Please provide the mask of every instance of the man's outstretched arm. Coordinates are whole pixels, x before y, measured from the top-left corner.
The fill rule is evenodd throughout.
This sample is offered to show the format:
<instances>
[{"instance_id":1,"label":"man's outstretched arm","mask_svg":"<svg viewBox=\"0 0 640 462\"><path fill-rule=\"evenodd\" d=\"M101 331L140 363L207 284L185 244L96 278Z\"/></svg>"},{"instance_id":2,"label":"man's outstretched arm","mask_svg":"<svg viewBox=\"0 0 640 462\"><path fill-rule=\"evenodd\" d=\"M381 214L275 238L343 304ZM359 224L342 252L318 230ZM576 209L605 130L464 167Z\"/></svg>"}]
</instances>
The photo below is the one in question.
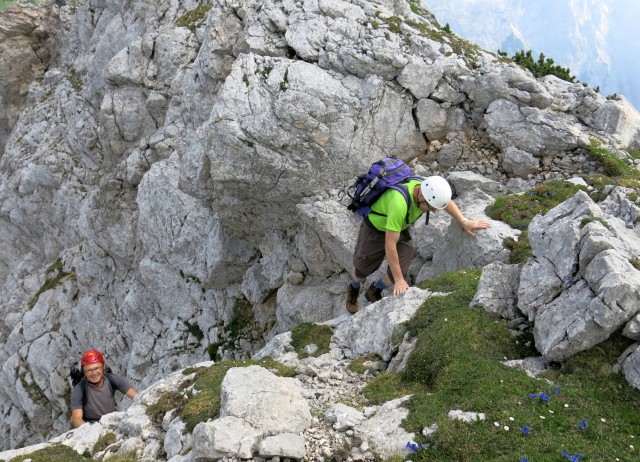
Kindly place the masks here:
<instances>
[{"instance_id":1,"label":"man's outstretched arm","mask_svg":"<svg viewBox=\"0 0 640 462\"><path fill-rule=\"evenodd\" d=\"M450 200L444 210L458 222L466 233L475 239L476 235L473 231L490 228L492 226L490 222L483 220L467 220L457 206L453 200Z\"/></svg>"},{"instance_id":2,"label":"man's outstretched arm","mask_svg":"<svg viewBox=\"0 0 640 462\"><path fill-rule=\"evenodd\" d=\"M83 410L81 409L74 409L76 410L72 410L71 417L72 425L73 425L75 429L86 423L83 418Z\"/></svg>"}]
</instances>

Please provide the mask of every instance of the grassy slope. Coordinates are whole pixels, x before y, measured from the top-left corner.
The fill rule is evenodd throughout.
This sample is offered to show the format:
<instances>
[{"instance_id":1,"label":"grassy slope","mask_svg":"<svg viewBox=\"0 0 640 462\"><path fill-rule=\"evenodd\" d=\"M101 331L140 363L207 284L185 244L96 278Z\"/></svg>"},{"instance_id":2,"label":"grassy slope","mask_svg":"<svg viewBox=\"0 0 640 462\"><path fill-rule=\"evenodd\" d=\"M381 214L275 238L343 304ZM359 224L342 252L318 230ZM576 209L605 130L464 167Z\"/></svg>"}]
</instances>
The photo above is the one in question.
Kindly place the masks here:
<instances>
[{"instance_id":1,"label":"grassy slope","mask_svg":"<svg viewBox=\"0 0 640 462\"><path fill-rule=\"evenodd\" d=\"M404 374L385 373L371 383L365 391L370 399L380 402L408 393L415 394L409 405L410 414L402 425L419 435L424 427L437 423L440 429L430 438L418 438L426 447L408 456L409 460L449 461L518 461L526 457L531 461L561 461L565 450L571 455L581 453L586 461L633 461L638 455L630 446L640 446L640 391L631 388L620 375L612 372L611 366L630 341L618 337L570 360L560 369L547 373L544 378L534 379L522 372L502 365L503 360L520 358L535 353L527 336L514 337L503 322L493 318L481 309L471 309L468 305L475 292L480 270L452 272L423 286L436 291L453 291L448 296L429 298L408 326L419 340ZM447 412L453 409L486 413L488 419L469 424L447 419ZM540 392L550 397L546 403L540 399ZM528 435L520 427L529 427Z\"/></svg>"}]
</instances>

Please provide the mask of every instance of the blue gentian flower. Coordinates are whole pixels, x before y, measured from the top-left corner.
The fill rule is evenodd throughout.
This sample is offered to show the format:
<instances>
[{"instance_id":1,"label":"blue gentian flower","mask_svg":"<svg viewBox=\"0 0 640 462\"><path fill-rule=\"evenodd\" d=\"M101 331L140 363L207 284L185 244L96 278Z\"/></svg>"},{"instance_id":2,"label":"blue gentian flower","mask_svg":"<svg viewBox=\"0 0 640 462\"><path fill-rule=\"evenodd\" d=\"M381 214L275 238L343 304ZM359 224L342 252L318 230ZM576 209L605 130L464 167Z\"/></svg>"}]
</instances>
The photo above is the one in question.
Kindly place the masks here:
<instances>
[{"instance_id":1,"label":"blue gentian flower","mask_svg":"<svg viewBox=\"0 0 640 462\"><path fill-rule=\"evenodd\" d=\"M526 457L524 457L520 459L520 462L528 462L528 458Z\"/></svg>"},{"instance_id":2,"label":"blue gentian flower","mask_svg":"<svg viewBox=\"0 0 640 462\"><path fill-rule=\"evenodd\" d=\"M555 387L554 389L553 387L553 392L555 395L559 395L560 391L561 390L557 387Z\"/></svg>"},{"instance_id":3,"label":"blue gentian flower","mask_svg":"<svg viewBox=\"0 0 640 462\"><path fill-rule=\"evenodd\" d=\"M584 431L587 427L588 426L588 422L586 418L583 418L579 424L577 425L580 429Z\"/></svg>"},{"instance_id":4,"label":"blue gentian flower","mask_svg":"<svg viewBox=\"0 0 640 462\"><path fill-rule=\"evenodd\" d=\"M528 435L530 432L530 427L526 426L521 426L521 431L524 435Z\"/></svg>"},{"instance_id":5,"label":"blue gentian flower","mask_svg":"<svg viewBox=\"0 0 640 462\"><path fill-rule=\"evenodd\" d=\"M566 451L565 450L562 454L562 457L567 459L571 462L579 462L580 459L584 457L581 453L571 454Z\"/></svg>"},{"instance_id":6,"label":"blue gentian flower","mask_svg":"<svg viewBox=\"0 0 640 462\"><path fill-rule=\"evenodd\" d=\"M417 443L407 442L406 446L404 446L413 452L416 452L421 449L424 449L424 445L421 443Z\"/></svg>"},{"instance_id":7,"label":"blue gentian flower","mask_svg":"<svg viewBox=\"0 0 640 462\"><path fill-rule=\"evenodd\" d=\"M540 393L539 396L540 400L544 403L546 403L550 400L550 396L544 393Z\"/></svg>"}]
</instances>

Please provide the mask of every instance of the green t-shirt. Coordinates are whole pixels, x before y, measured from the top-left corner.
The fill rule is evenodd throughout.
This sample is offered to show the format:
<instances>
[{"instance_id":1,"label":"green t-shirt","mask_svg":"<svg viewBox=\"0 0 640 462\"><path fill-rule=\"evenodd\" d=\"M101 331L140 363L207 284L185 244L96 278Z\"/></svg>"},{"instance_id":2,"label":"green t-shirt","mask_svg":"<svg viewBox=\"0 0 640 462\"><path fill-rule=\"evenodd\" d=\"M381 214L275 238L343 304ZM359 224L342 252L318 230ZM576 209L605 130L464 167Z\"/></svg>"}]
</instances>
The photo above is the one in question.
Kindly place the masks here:
<instances>
[{"instance_id":1,"label":"green t-shirt","mask_svg":"<svg viewBox=\"0 0 640 462\"><path fill-rule=\"evenodd\" d=\"M413 192L413 188L422 182L419 180L412 180L405 184L408 186L410 201L409 215L408 224L406 220L407 214L407 204L402 194L398 191L391 189L385 191L379 199L372 205L372 211L382 214L387 216L370 213L368 217L370 221L377 230L384 231L388 230L399 232L406 229L418 219L423 213L414 201Z\"/></svg>"}]
</instances>

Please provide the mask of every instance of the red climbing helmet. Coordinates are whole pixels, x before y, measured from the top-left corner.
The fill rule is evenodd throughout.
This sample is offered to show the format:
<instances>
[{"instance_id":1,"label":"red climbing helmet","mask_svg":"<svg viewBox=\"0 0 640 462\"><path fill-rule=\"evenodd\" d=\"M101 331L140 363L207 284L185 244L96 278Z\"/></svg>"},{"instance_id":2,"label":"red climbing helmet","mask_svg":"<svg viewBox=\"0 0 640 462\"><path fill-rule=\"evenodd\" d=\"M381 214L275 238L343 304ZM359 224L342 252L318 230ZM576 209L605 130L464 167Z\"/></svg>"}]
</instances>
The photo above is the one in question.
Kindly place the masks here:
<instances>
[{"instance_id":1,"label":"red climbing helmet","mask_svg":"<svg viewBox=\"0 0 640 462\"><path fill-rule=\"evenodd\" d=\"M97 350L90 350L86 352L81 356L81 366L83 366L95 363L104 363L104 358L102 354Z\"/></svg>"}]
</instances>

